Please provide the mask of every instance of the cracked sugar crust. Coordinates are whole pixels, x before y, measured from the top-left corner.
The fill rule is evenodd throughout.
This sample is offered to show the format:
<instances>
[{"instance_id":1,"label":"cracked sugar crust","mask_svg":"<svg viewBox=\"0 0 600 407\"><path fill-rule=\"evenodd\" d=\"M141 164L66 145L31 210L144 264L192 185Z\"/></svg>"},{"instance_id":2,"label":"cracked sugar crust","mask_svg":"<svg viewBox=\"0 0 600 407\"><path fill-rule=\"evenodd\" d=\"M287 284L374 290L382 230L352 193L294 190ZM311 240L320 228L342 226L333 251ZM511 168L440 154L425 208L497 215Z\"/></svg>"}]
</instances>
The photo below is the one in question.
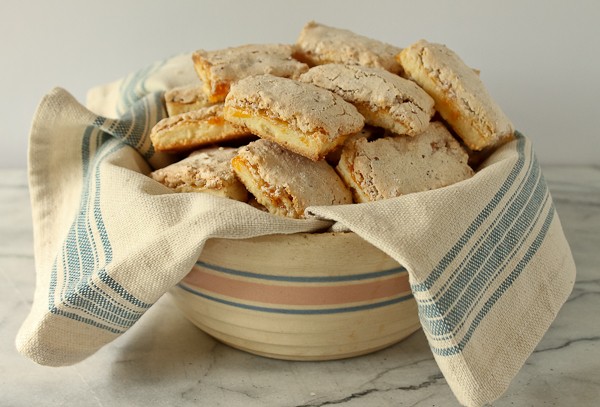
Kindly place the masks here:
<instances>
[{"instance_id":1,"label":"cracked sugar crust","mask_svg":"<svg viewBox=\"0 0 600 407\"><path fill-rule=\"evenodd\" d=\"M402 69L395 57L402 49L386 43L357 34L349 30L331 27L312 21L304 26L296 43L296 58L308 62L311 66L332 63L359 65L370 67L379 67L398 74Z\"/></svg>"},{"instance_id":2,"label":"cracked sugar crust","mask_svg":"<svg viewBox=\"0 0 600 407\"><path fill-rule=\"evenodd\" d=\"M308 70L308 65L292 58L293 46L288 44L251 44L212 51L199 50L193 53L192 58L197 74L204 83L204 91L212 102L224 100L232 83L249 76L265 74L295 79Z\"/></svg>"},{"instance_id":3,"label":"cracked sugar crust","mask_svg":"<svg viewBox=\"0 0 600 407\"><path fill-rule=\"evenodd\" d=\"M186 86L176 87L165 92L164 99L165 97L165 102L181 103L184 104L194 103L198 101L206 101L208 104L208 101L205 94L203 93L201 85L188 85Z\"/></svg>"},{"instance_id":4,"label":"cracked sugar crust","mask_svg":"<svg viewBox=\"0 0 600 407\"><path fill-rule=\"evenodd\" d=\"M240 110L261 115L284 122L306 135L318 133L324 136L332 142L341 137L360 131L364 125L364 118L353 105L343 100L340 96L311 84L299 82L294 80L267 75L259 75L241 80L233 86L225 102L225 107L231 106Z\"/></svg>"},{"instance_id":5,"label":"cracked sugar crust","mask_svg":"<svg viewBox=\"0 0 600 407\"><path fill-rule=\"evenodd\" d=\"M354 191L356 201L365 202L391 198L411 193L435 189L447 186L471 177L475 172L467 165L468 155L441 122L433 122L425 131L414 137L398 136L381 138L370 142L363 138L357 140L345 146L337 169L344 180Z\"/></svg>"},{"instance_id":6,"label":"cracked sugar crust","mask_svg":"<svg viewBox=\"0 0 600 407\"><path fill-rule=\"evenodd\" d=\"M270 213L296 218L304 217L304 212L307 207L317 205L332 205L352 203L351 194L333 168L325 160L315 161L289 151L271 141L260 139L240 148L238 155L232 162L234 170L238 176L261 205L265 206Z\"/></svg>"},{"instance_id":7,"label":"cracked sugar crust","mask_svg":"<svg viewBox=\"0 0 600 407\"><path fill-rule=\"evenodd\" d=\"M247 200L247 190L235 176L229 162L237 153L237 148L216 147L195 151L187 158L151 173L153 179L178 192L207 192L237 200L243 201Z\"/></svg>"},{"instance_id":8,"label":"cracked sugar crust","mask_svg":"<svg viewBox=\"0 0 600 407\"><path fill-rule=\"evenodd\" d=\"M435 99L436 108L470 149L479 150L502 143L513 135L514 127L509 119L491 97L476 71L467 66L456 53L441 44L432 44L424 40L420 40L404 50L397 56L403 67L406 75L427 91Z\"/></svg>"},{"instance_id":9,"label":"cracked sugar crust","mask_svg":"<svg viewBox=\"0 0 600 407\"><path fill-rule=\"evenodd\" d=\"M402 78L383 69L339 64L327 64L314 67L300 77L300 81L310 83L329 90L337 94L347 101L355 105L368 124L386 128L398 134L416 135L427 127L434 112L434 101L427 93L412 81Z\"/></svg>"},{"instance_id":10,"label":"cracked sugar crust","mask_svg":"<svg viewBox=\"0 0 600 407\"><path fill-rule=\"evenodd\" d=\"M209 101L207 96L203 90L202 85L190 85L173 88L165 92L164 99L167 111L169 117L188 112L213 105L213 103Z\"/></svg>"}]
</instances>

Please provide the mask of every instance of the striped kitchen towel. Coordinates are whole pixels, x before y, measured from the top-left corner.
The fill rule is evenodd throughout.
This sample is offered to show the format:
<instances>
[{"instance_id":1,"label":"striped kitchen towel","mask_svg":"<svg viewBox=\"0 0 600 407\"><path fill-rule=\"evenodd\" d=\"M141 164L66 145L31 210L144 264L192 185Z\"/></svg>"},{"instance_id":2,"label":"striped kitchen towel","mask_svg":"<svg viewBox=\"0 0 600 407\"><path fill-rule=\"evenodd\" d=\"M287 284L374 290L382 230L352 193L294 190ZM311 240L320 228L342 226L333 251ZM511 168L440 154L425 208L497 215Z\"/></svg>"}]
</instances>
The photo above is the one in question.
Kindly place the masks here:
<instances>
[{"instance_id":1,"label":"striped kitchen towel","mask_svg":"<svg viewBox=\"0 0 600 407\"><path fill-rule=\"evenodd\" d=\"M540 340L571 291L575 277L575 265L530 141L521 135L491 154L473 178L448 187L373 203L309 208L310 218L298 220L273 216L242 203L206 194L173 193L147 176L150 171L171 162L171 157L154 151L148 137L152 125L166 115L160 97L165 89L197 80L187 54L161 62L115 83L91 90L87 110L63 89L55 89L41 101L30 133L29 177L32 206L37 283L32 308L15 341L20 352L40 364L59 366L77 363L128 330L164 293L179 282L193 268L207 239L217 237L238 239L278 233L316 232L331 227L351 230L398 261L408 270L411 288L419 308L419 316L436 361L461 404L476 407L499 398Z\"/></svg>"}]
</instances>

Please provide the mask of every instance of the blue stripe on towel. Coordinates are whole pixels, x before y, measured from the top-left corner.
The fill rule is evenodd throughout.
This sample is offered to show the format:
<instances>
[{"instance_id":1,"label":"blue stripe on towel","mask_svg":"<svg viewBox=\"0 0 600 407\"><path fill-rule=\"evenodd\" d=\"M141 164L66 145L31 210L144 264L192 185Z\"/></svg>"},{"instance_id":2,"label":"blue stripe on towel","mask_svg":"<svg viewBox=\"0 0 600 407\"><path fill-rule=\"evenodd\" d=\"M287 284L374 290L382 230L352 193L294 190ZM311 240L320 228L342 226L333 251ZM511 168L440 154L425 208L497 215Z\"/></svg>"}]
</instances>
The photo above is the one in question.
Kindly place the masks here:
<instances>
[{"instance_id":1,"label":"blue stripe on towel","mask_svg":"<svg viewBox=\"0 0 600 407\"><path fill-rule=\"evenodd\" d=\"M417 297L422 324L432 341L432 349L437 355L448 356L461 352L469 341L476 329L498 300L519 276L544 239L554 214L554 208L538 164L532 152L526 152L526 143L522 136L518 135L517 149L520 157L503 186L458 241L437 266L431 276L425 282L412 286L414 292L422 292L431 290L438 278L445 272L451 275L448 281L435 291ZM453 260L457 258L485 219L490 225L470 250L457 269L447 270ZM528 161L530 165L517 190L511 197L505 197L506 193L518 178L515 174L522 171ZM540 222L544 222L534 241L520 259L516 258L533 231ZM478 313L462 338L456 337L473 312ZM493 208L501 204L503 208L495 219L488 220ZM440 348L435 345L435 341L451 340L455 345ZM490 287L499 277L504 279L497 290L490 292ZM518 264L513 270L506 269L511 261ZM542 217L543 212L547 212L546 216Z\"/></svg>"},{"instance_id":2,"label":"blue stripe on towel","mask_svg":"<svg viewBox=\"0 0 600 407\"><path fill-rule=\"evenodd\" d=\"M457 287L451 297L458 298L458 302L451 304L446 302L440 303L438 308L431 307L429 315L424 315L427 321L428 329L432 335L442 335L459 330L464 320L478 304L493 281L504 272L508 264L521 249L523 244L529 237L535 226L539 221L543 207L547 204L548 195L543 181L537 197L533 197L537 202L530 207L516 223L517 233L522 233L522 235L507 239L503 239L499 242L500 252L490 258L486 258L482 264L474 266L472 271L476 276L475 280L468 285L464 284L466 292L456 293L463 288Z\"/></svg>"},{"instance_id":3,"label":"blue stripe on towel","mask_svg":"<svg viewBox=\"0 0 600 407\"><path fill-rule=\"evenodd\" d=\"M166 115L162 101L162 94L157 92L148 98L141 100L148 92L146 82L151 73L161 68L166 62L161 61L131 75L121 84L118 106L119 115L127 111L122 120L112 120L99 117L83 131L81 150L82 188L80 199L80 207L69 230L61 251L52 265L49 288L48 307L51 312L115 333L122 333L134 323L151 305L140 300L126 290L110 276L104 267L112 261L112 248L105 226L100 206L100 164L109 156L127 144L137 149L146 159L150 159L155 153L149 138L150 127ZM58 281L60 274L62 282Z\"/></svg>"},{"instance_id":4,"label":"blue stripe on towel","mask_svg":"<svg viewBox=\"0 0 600 407\"><path fill-rule=\"evenodd\" d=\"M472 268L477 271L472 282L464 284L466 294L462 295L454 305L446 301L439 307L446 312L446 321L456 328L464 318L466 313L476 307L489 286L505 269L510 261L517 255L523 244L529 237L535 225L539 222L542 210L547 203L548 195L545 183L541 180L538 184L534 195L521 214L515 221L514 225L507 225L508 232L506 236L499 240L497 247L488 257L484 258L488 253L476 254ZM471 266L467 264L467 268Z\"/></svg>"},{"instance_id":5,"label":"blue stripe on towel","mask_svg":"<svg viewBox=\"0 0 600 407\"><path fill-rule=\"evenodd\" d=\"M92 126L88 126L82 134L82 167L83 183L79 210L69 230L62 253L55 261L52 268L49 295L49 311L114 333L122 333L135 323L151 305L139 300L109 276L104 267L112 260L112 249L103 220L100 205L101 182L100 177L100 164L109 156L125 146L122 142L99 129L104 126L105 119L99 117ZM57 294L59 267L59 263L63 266L60 272L63 276L61 291ZM115 130L120 123L111 123L111 130ZM137 128L130 126L128 131L135 132ZM100 281L107 288L101 288ZM96 236L91 232L96 230Z\"/></svg>"},{"instance_id":6,"label":"blue stripe on towel","mask_svg":"<svg viewBox=\"0 0 600 407\"><path fill-rule=\"evenodd\" d=\"M120 117L130 109L135 106L137 102L149 93L146 84L147 80L150 76L152 74L161 68L166 64L167 60L160 61L146 67L126 77L121 84L119 90L119 100L117 104L117 113Z\"/></svg>"},{"instance_id":7,"label":"blue stripe on towel","mask_svg":"<svg viewBox=\"0 0 600 407\"><path fill-rule=\"evenodd\" d=\"M137 103L130 111L126 113L118 120L107 120L111 124L107 126L103 125L99 126L104 131L119 139L124 143L134 148L147 160L151 159L154 155L155 151L149 136L153 125L167 115L162 102L162 93L156 92L137 102Z\"/></svg>"},{"instance_id":8,"label":"blue stripe on towel","mask_svg":"<svg viewBox=\"0 0 600 407\"><path fill-rule=\"evenodd\" d=\"M524 137L517 132L517 145L518 159L515 165L500 188L491 200L470 225L466 231L440 262L424 282L412 285L413 292L419 292L429 290L437 280L445 271L448 266L456 257L467 244L479 227L483 224L493 211L501 202L505 195L517 179L523 168L526 162L525 151L524 151L526 144Z\"/></svg>"},{"instance_id":9,"label":"blue stripe on towel","mask_svg":"<svg viewBox=\"0 0 600 407\"><path fill-rule=\"evenodd\" d=\"M497 218L492 222L493 226L480 244L474 245L468 255L457 268L452 270L452 282L447 289L445 285L430 299L423 301L423 312L425 316L431 316L430 310L434 308L444 315L457 299L456 293L474 284L478 285L489 278L489 273L493 273L497 267L489 262L501 260L520 242L523 235L535 220L535 216L540 210L543 198L547 192L539 170L539 166L535 166L526 178L522 189L513 196L515 198L511 203L506 205ZM477 292L472 292L471 301L476 297ZM508 231L513 231L507 237L503 237ZM522 208L527 208L527 212L522 212ZM438 294L443 291L443 295Z\"/></svg>"},{"instance_id":10,"label":"blue stripe on towel","mask_svg":"<svg viewBox=\"0 0 600 407\"><path fill-rule=\"evenodd\" d=\"M519 262L515 268L500 286L486 302L484 306L479 311L476 317L470 326L466 334L457 345L445 348L440 348L432 347L433 352L441 356L450 356L462 352L481 322L490 311L499 298L508 290L524 270L539 248L542 244L554 219L555 211L554 206L551 206L545 219L540 232L532 244L528 249L524 257Z\"/></svg>"}]
</instances>

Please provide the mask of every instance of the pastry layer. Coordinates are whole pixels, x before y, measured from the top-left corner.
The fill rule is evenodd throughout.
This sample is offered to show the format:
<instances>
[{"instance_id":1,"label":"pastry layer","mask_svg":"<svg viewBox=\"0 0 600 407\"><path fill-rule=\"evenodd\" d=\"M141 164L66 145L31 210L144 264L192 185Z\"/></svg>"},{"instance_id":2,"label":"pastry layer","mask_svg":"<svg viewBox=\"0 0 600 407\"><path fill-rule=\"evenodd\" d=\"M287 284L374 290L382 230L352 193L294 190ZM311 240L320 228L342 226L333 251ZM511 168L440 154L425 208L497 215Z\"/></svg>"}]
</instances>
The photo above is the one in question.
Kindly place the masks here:
<instances>
[{"instance_id":1,"label":"pastry layer","mask_svg":"<svg viewBox=\"0 0 600 407\"><path fill-rule=\"evenodd\" d=\"M226 121L223 116L223 104L218 104L208 107L201 108L197 110L166 118L157 123L153 128L150 135L155 150L160 151L173 152L189 150L223 141L237 139L244 137L250 134L247 128Z\"/></svg>"}]
</instances>

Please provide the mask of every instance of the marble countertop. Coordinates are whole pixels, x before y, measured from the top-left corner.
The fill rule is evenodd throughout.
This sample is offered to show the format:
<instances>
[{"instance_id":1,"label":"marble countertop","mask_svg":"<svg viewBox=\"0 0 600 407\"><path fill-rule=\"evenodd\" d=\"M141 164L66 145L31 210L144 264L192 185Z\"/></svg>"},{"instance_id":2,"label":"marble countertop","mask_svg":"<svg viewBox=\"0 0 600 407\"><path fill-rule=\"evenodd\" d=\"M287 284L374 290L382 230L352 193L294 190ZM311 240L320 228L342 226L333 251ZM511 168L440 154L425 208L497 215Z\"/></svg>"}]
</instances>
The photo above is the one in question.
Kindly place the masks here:
<instances>
[{"instance_id":1,"label":"marble countertop","mask_svg":"<svg viewBox=\"0 0 600 407\"><path fill-rule=\"evenodd\" d=\"M268 359L238 351L216 341L196 328L181 315L169 297L165 296L129 331L85 361L70 367L54 368L39 366L17 353L14 344L15 334L30 309L35 281L30 212L25 171L0 170L0 362L0 406L297 406L459 406L440 372L428 347L423 332L419 331L397 345L369 355L340 361L316 362L290 362ZM556 167L548 166L544 171L577 265L577 280L572 294L538 347L495 406L597 406L600 399L600 167Z\"/></svg>"}]
</instances>

